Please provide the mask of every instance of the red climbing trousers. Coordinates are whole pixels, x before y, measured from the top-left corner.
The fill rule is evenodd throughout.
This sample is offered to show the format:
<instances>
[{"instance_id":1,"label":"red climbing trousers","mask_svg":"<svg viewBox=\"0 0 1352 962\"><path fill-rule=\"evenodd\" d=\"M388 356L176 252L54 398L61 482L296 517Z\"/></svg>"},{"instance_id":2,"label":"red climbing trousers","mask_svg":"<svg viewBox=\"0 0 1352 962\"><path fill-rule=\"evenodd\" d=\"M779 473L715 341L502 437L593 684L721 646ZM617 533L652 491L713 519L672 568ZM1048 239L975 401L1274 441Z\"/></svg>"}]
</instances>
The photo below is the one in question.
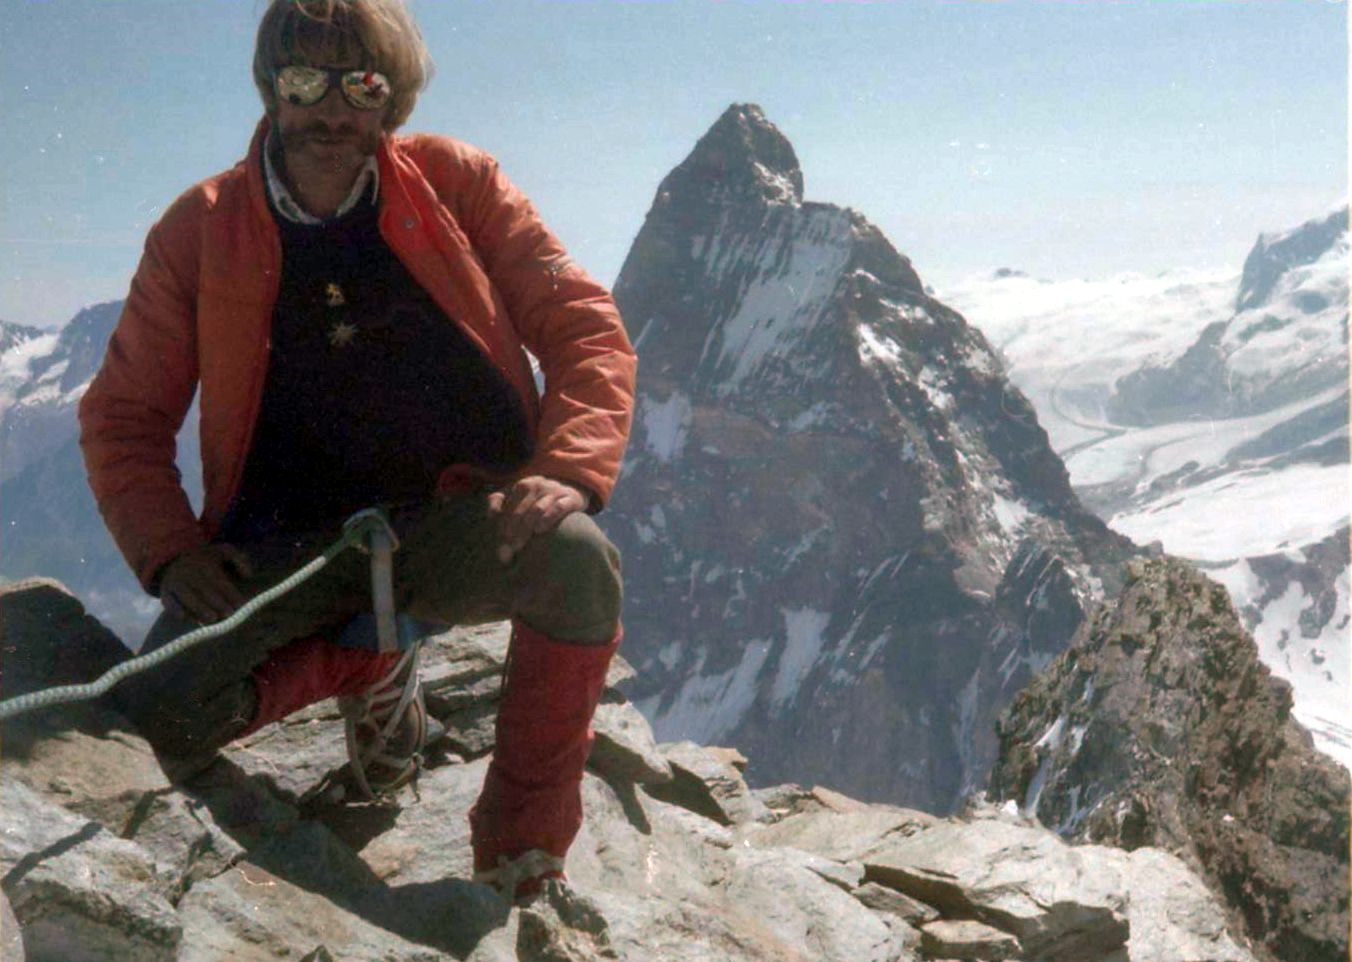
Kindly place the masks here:
<instances>
[{"instance_id":1,"label":"red climbing trousers","mask_svg":"<svg viewBox=\"0 0 1352 962\"><path fill-rule=\"evenodd\" d=\"M391 670L400 657L400 652L382 652L336 645L321 635L312 635L291 642L272 651L267 660L252 671L252 678L256 692L256 713L249 725L235 737L246 736L307 706L331 697L360 694L379 681Z\"/></svg>"}]
</instances>

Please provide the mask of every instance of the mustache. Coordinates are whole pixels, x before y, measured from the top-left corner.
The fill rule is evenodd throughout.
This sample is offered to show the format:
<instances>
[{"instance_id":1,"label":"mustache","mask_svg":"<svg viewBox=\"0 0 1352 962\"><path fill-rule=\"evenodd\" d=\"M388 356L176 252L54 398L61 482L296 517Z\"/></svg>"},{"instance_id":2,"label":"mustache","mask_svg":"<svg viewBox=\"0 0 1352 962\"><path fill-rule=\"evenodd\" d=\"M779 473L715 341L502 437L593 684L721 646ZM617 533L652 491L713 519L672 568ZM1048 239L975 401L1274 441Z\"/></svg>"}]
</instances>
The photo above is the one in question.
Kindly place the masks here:
<instances>
[{"instance_id":1,"label":"mustache","mask_svg":"<svg viewBox=\"0 0 1352 962\"><path fill-rule=\"evenodd\" d=\"M295 131L294 136L300 139L320 138L324 139L345 138L354 138L359 134L354 126L344 124L334 127L322 122L310 124Z\"/></svg>"}]
</instances>

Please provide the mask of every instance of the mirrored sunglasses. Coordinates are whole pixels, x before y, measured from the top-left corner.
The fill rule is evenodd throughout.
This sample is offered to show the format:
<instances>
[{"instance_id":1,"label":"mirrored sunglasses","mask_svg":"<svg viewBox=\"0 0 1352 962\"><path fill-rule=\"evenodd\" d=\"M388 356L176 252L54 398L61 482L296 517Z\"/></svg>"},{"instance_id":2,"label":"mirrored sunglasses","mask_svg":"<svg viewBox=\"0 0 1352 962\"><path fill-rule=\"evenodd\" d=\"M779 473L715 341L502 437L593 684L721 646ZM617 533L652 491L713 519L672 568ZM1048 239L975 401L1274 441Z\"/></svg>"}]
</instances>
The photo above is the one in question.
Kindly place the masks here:
<instances>
[{"instance_id":1,"label":"mirrored sunglasses","mask_svg":"<svg viewBox=\"0 0 1352 962\"><path fill-rule=\"evenodd\" d=\"M333 84L337 84L344 99L354 108L368 110L382 108L392 96L392 88L387 77L379 72L361 69L290 65L279 69L274 77L277 96L288 103L298 106L310 106L320 102Z\"/></svg>"}]
</instances>

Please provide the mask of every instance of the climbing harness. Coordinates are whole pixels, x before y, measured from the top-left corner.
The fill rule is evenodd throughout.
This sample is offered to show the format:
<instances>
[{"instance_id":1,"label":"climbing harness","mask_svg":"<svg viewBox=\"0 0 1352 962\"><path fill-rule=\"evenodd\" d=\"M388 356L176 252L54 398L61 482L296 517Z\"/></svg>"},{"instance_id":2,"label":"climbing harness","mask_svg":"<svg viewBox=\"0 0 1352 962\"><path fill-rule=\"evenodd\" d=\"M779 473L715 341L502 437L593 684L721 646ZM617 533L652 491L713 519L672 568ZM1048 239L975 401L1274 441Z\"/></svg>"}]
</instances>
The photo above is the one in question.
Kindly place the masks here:
<instances>
[{"instance_id":1,"label":"climbing harness","mask_svg":"<svg viewBox=\"0 0 1352 962\"><path fill-rule=\"evenodd\" d=\"M236 628L256 611L310 578L350 546L371 554L372 589L380 651L395 651L399 646L392 588L392 553L398 546L398 540L383 509L369 508L355 513L344 522L341 536L319 555L278 584L257 595L225 620L190 631L155 651L120 663L92 683L53 687L0 701L0 721L42 708L94 699L104 694L120 681L148 670L184 651ZM411 685L416 688L416 644Z\"/></svg>"}]
</instances>

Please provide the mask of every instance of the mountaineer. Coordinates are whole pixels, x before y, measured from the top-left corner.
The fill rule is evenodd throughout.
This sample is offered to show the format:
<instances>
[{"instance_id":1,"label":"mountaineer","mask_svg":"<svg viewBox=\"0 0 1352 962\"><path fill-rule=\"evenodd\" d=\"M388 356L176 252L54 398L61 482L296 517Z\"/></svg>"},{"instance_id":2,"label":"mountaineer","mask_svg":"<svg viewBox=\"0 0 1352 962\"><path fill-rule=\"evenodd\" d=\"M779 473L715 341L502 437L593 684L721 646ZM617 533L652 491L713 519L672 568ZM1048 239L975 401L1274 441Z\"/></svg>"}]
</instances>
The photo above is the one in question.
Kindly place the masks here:
<instances>
[{"instance_id":1,"label":"mountaineer","mask_svg":"<svg viewBox=\"0 0 1352 962\"><path fill-rule=\"evenodd\" d=\"M272 0L259 25L252 72L265 109L244 160L184 192L152 227L102 367L80 403L81 447L99 510L136 576L165 607L140 650L152 651L203 623L220 620L310 559L337 536L346 517L375 505L385 510L401 548L394 554L393 593L402 629L434 630L510 617L512 628L493 759L469 818L476 876L512 898L538 892L546 878L563 878L563 859L582 822L581 778L606 669L621 639L619 554L589 516L603 508L615 483L631 424L636 360L611 294L577 265L489 153L448 136L397 135L432 71L424 42L402 0ZM123 683L112 695L173 771L190 772L224 744L315 701L336 695L347 716L356 777L375 794L390 794L416 775L429 728L408 630L400 630L405 652L380 650L372 643L372 591L363 556L350 551L231 631ZM195 516L175 468L176 436L198 389L205 500ZM537 359L545 386L538 392L527 350Z\"/></svg>"}]
</instances>

